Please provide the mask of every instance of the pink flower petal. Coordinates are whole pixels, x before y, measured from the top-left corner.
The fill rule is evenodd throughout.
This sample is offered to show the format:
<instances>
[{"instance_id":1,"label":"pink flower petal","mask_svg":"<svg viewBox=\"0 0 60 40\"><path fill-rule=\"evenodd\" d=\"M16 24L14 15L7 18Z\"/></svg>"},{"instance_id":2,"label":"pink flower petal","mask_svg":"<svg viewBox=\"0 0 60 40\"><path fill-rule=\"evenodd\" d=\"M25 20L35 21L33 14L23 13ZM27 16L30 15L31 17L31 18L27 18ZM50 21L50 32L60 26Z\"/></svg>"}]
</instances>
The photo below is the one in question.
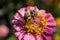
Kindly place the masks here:
<instances>
[{"instance_id":1,"label":"pink flower petal","mask_svg":"<svg viewBox=\"0 0 60 40\"><path fill-rule=\"evenodd\" d=\"M13 26L16 31L20 31L20 30L24 29L24 24L19 22L20 21L14 20L12 20Z\"/></svg>"},{"instance_id":2,"label":"pink flower petal","mask_svg":"<svg viewBox=\"0 0 60 40\"><path fill-rule=\"evenodd\" d=\"M55 22L55 20L51 18L52 19L46 20L49 22Z\"/></svg>"},{"instance_id":3,"label":"pink flower petal","mask_svg":"<svg viewBox=\"0 0 60 40\"><path fill-rule=\"evenodd\" d=\"M48 22L47 25L50 26L56 26L56 22Z\"/></svg>"},{"instance_id":4,"label":"pink flower petal","mask_svg":"<svg viewBox=\"0 0 60 40\"><path fill-rule=\"evenodd\" d=\"M14 28L16 31L20 31L22 29L18 26L14 25Z\"/></svg>"},{"instance_id":5,"label":"pink flower petal","mask_svg":"<svg viewBox=\"0 0 60 40\"><path fill-rule=\"evenodd\" d=\"M16 32L14 33L17 38L20 34L20 32Z\"/></svg>"},{"instance_id":6,"label":"pink flower petal","mask_svg":"<svg viewBox=\"0 0 60 40\"><path fill-rule=\"evenodd\" d=\"M22 40L22 39L24 36L24 31L22 34L21 32L18 38L18 40Z\"/></svg>"},{"instance_id":7,"label":"pink flower petal","mask_svg":"<svg viewBox=\"0 0 60 40\"><path fill-rule=\"evenodd\" d=\"M17 11L24 17L24 14L26 10L25 9L27 8L21 8L21 9Z\"/></svg>"},{"instance_id":8,"label":"pink flower petal","mask_svg":"<svg viewBox=\"0 0 60 40\"><path fill-rule=\"evenodd\" d=\"M45 26L44 31L49 34L53 34L56 30L56 28L54 27L46 27Z\"/></svg>"},{"instance_id":9,"label":"pink flower petal","mask_svg":"<svg viewBox=\"0 0 60 40\"><path fill-rule=\"evenodd\" d=\"M39 10L39 12L43 13L47 13L46 12L45 10Z\"/></svg>"},{"instance_id":10,"label":"pink flower petal","mask_svg":"<svg viewBox=\"0 0 60 40\"><path fill-rule=\"evenodd\" d=\"M49 12L48 15L47 13L45 17L47 18L47 25L50 26L56 26L56 23L53 17Z\"/></svg>"},{"instance_id":11,"label":"pink flower petal","mask_svg":"<svg viewBox=\"0 0 60 40\"><path fill-rule=\"evenodd\" d=\"M40 35L38 35L36 36L37 40L43 40L43 37Z\"/></svg>"},{"instance_id":12,"label":"pink flower petal","mask_svg":"<svg viewBox=\"0 0 60 40\"><path fill-rule=\"evenodd\" d=\"M26 40L35 40L35 38L32 34L28 33L27 35L26 33L23 39Z\"/></svg>"},{"instance_id":13,"label":"pink flower petal","mask_svg":"<svg viewBox=\"0 0 60 40\"><path fill-rule=\"evenodd\" d=\"M29 6L25 8L27 9L26 10L28 11L32 10L36 11L40 10L36 7L34 6Z\"/></svg>"},{"instance_id":14,"label":"pink flower petal","mask_svg":"<svg viewBox=\"0 0 60 40\"><path fill-rule=\"evenodd\" d=\"M17 19L13 20L12 21L13 26L14 25L23 27L24 26L24 22L23 24L24 20L23 22L19 20L15 20Z\"/></svg>"},{"instance_id":15,"label":"pink flower petal","mask_svg":"<svg viewBox=\"0 0 60 40\"><path fill-rule=\"evenodd\" d=\"M16 13L14 16L15 19L22 21L24 21L24 19L18 14L20 13Z\"/></svg>"},{"instance_id":16,"label":"pink flower petal","mask_svg":"<svg viewBox=\"0 0 60 40\"><path fill-rule=\"evenodd\" d=\"M46 40L52 40L52 36L50 35L46 35L42 34Z\"/></svg>"},{"instance_id":17,"label":"pink flower petal","mask_svg":"<svg viewBox=\"0 0 60 40\"><path fill-rule=\"evenodd\" d=\"M44 10L41 10L37 11L41 13L39 14L43 14L45 16L46 15L46 11Z\"/></svg>"},{"instance_id":18,"label":"pink flower petal","mask_svg":"<svg viewBox=\"0 0 60 40\"><path fill-rule=\"evenodd\" d=\"M51 13L47 13L45 17L48 19L46 20L54 19Z\"/></svg>"}]
</instances>

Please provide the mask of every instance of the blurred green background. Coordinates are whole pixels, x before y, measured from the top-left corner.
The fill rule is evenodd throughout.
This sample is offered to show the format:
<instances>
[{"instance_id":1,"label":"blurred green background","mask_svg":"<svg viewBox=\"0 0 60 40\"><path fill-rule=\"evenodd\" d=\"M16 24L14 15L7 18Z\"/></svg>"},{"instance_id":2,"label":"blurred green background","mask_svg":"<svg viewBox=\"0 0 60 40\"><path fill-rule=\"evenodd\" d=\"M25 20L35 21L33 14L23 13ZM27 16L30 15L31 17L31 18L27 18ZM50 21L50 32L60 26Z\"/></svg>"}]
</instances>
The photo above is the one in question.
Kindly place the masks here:
<instances>
[{"instance_id":1,"label":"blurred green background","mask_svg":"<svg viewBox=\"0 0 60 40\"><path fill-rule=\"evenodd\" d=\"M17 40L17 39L14 35L13 33L14 31L13 27L11 23L12 18L13 20L13 15L15 14L17 10L23 7L30 6L36 6L40 9L43 9L47 11L48 12L53 13L51 14L55 17L57 25L56 28L56 33L53 34L53 40L60 40L60 0L0 0L0 25L3 24L7 25L9 27L10 31L8 36L4 38L0 38L0 40Z\"/></svg>"}]
</instances>

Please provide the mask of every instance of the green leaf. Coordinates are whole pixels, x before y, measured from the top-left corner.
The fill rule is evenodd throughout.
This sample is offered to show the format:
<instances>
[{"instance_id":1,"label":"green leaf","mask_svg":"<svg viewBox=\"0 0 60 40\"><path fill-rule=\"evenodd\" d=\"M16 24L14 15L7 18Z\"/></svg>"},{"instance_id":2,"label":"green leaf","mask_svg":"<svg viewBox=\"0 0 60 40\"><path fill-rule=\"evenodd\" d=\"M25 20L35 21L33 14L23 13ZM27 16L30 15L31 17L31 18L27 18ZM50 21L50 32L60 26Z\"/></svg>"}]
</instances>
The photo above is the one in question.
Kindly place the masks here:
<instances>
[{"instance_id":1,"label":"green leaf","mask_svg":"<svg viewBox=\"0 0 60 40\"><path fill-rule=\"evenodd\" d=\"M17 38L13 35L12 35L6 40L17 40Z\"/></svg>"}]
</instances>

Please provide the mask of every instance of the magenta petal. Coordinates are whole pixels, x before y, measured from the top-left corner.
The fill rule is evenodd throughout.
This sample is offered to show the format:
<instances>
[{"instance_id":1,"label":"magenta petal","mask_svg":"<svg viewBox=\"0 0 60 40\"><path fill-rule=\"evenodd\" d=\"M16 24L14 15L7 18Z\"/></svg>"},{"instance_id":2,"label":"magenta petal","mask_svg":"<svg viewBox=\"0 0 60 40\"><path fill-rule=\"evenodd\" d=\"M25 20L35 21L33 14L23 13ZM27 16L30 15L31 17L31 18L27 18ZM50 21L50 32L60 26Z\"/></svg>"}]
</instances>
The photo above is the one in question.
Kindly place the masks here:
<instances>
[{"instance_id":1,"label":"magenta petal","mask_svg":"<svg viewBox=\"0 0 60 40\"><path fill-rule=\"evenodd\" d=\"M14 25L14 28L16 31L20 31L22 29L18 26Z\"/></svg>"},{"instance_id":2,"label":"magenta petal","mask_svg":"<svg viewBox=\"0 0 60 40\"><path fill-rule=\"evenodd\" d=\"M20 34L20 32L16 32L14 33L17 38Z\"/></svg>"},{"instance_id":3,"label":"magenta petal","mask_svg":"<svg viewBox=\"0 0 60 40\"><path fill-rule=\"evenodd\" d=\"M50 35L46 35L42 34L46 40L52 40L52 36Z\"/></svg>"},{"instance_id":4,"label":"magenta petal","mask_svg":"<svg viewBox=\"0 0 60 40\"><path fill-rule=\"evenodd\" d=\"M39 10L39 12L43 13L47 13L46 12L45 10Z\"/></svg>"},{"instance_id":5,"label":"magenta petal","mask_svg":"<svg viewBox=\"0 0 60 40\"><path fill-rule=\"evenodd\" d=\"M48 22L47 25L50 26L56 26L56 22Z\"/></svg>"},{"instance_id":6,"label":"magenta petal","mask_svg":"<svg viewBox=\"0 0 60 40\"><path fill-rule=\"evenodd\" d=\"M32 34L28 33L27 35L26 33L23 39L26 40L35 40L34 36Z\"/></svg>"},{"instance_id":7,"label":"magenta petal","mask_svg":"<svg viewBox=\"0 0 60 40\"><path fill-rule=\"evenodd\" d=\"M28 11L32 10L36 11L40 10L36 7L34 6L29 6L25 9Z\"/></svg>"},{"instance_id":8,"label":"magenta petal","mask_svg":"<svg viewBox=\"0 0 60 40\"><path fill-rule=\"evenodd\" d=\"M39 14L44 14L42 15L46 16L46 11L44 10L41 10L37 11L41 13Z\"/></svg>"},{"instance_id":9,"label":"magenta petal","mask_svg":"<svg viewBox=\"0 0 60 40\"><path fill-rule=\"evenodd\" d=\"M24 25L24 23L22 21L18 20L12 20L13 25L19 26L23 27Z\"/></svg>"},{"instance_id":10,"label":"magenta petal","mask_svg":"<svg viewBox=\"0 0 60 40\"><path fill-rule=\"evenodd\" d=\"M12 20L13 26L16 31L21 31L19 30L23 29L24 25L22 21L14 20Z\"/></svg>"},{"instance_id":11,"label":"magenta petal","mask_svg":"<svg viewBox=\"0 0 60 40\"><path fill-rule=\"evenodd\" d=\"M43 37L41 35L37 35L36 38L38 40L43 40Z\"/></svg>"},{"instance_id":12,"label":"magenta petal","mask_svg":"<svg viewBox=\"0 0 60 40\"><path fill-rule=\"evenodd\" d=\"M21 32L18 38L18 40L22 40L22 39L24 36L24 31L22 34Z\"/></svg>"},{"instance_id":13,"label":"magenta petal","mask_svg":"<svg viewBox=\"0 0 60 40\"><path fill-rule=\"evenodd\" d=\"M21 8L21 9L17 11L24 17L24 14L26 10L25 9L27 8Z\"/></svg>"},{"instance_id":14,"label":"magenta petal","mask_svg":"<svg viewBox=\"0 0 60 40\"><path fill-rule=\"evenodd\" d=\"M54 19L51 13L47 13L45 17L48 19L46 20Z\"/></svg>"},{"instance_id":15,"label":"magenta petal","mask_svg":"<svg viewBox=\"0 0 60 40\"><path fill-rule=\"evenodd\" d=\"M46 17L48 22L47 23L48 26L56 26L56 23L53 17L49 12L47 15L46 13L46 16L44 17Z\"/></svg>"},{"instance_id":16,"label":"magenta petal","mask_svg":"<svg viewBox=\"0 0 60 40\"><path fill-rule=\"evenodd\" d=\"M55 20L51 18L52 19L46 20L49 22L55 22Z\"/></svg>"},{"instance_id":17,"label":"magenta petal","mask_svg":"<svg viewBox=\"0 0 60 40\"><path fill-rule=\"evenodd\" d=\"M45 27L44 30L45 32L49 34L53 34L56 30L56 28L54 26L53 28L49 27Z\"/></svg>"},{"instance_id":18,"label":"magenta petal","mask_svg":"<svg viewBox=\"0 0 60 40\"><path fill-rule=\"evenodd\" d=\"M22 21L24 21L24 19L18 14L20 13L16 13L14 16L15 19Z\"/></svg>"}]
</instances>

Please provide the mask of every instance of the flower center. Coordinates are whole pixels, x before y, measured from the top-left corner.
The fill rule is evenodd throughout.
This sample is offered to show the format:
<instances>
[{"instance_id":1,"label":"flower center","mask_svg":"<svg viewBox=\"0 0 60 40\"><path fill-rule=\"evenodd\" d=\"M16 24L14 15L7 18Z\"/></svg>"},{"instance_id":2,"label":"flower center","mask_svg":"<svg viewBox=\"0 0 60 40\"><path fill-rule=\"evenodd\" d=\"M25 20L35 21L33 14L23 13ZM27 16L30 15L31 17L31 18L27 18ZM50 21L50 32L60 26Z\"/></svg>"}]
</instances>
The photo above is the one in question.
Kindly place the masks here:
<instances>
[{"instance_id":1,"label":"flower center","mask_svg":"<svg viewBox=\"0 0 60 40\"><path fill-rule=\"evenodd\" d=\"M39 12L31 11L27 11L29 12L26 12L24 17L25 19L25 27L28 33L29 32L36 34L40 34L44 32L43 28L46 26L47 21L45 17L43 16L44 15Z\"/></svg>"}]
</instances>

